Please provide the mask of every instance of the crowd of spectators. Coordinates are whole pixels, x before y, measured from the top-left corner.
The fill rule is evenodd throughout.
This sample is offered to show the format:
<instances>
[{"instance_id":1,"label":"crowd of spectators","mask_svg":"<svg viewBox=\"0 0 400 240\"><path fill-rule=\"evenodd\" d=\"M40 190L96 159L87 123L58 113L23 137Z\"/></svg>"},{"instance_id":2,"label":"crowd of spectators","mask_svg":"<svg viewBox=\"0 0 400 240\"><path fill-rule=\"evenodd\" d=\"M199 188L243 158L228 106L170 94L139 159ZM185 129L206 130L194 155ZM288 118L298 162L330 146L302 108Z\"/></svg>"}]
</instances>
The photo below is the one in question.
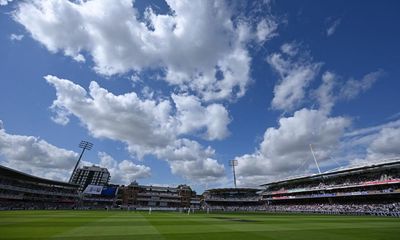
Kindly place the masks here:
<instances>
[{"instance_id":1,"label":"crowd of spectators","mask_svg":"<svg viewBox=\"0 0 400 240\"><path fill-rule=\"evenodd\" d=\"M339 175L329 176L323 176L318 178L314 178L306 179L302 181L294 181L290 183L284 183L268 187L265 193L278 194L288 192L304 191L317 190L322 190L334 188L339 188L353 186L360 186L372 184L377 184L397 181L400 182L400 176L399 172L394 172L391 170L387 170L384 172L376 172L353 174L348 174L345 176Z\"/></svg>"},{"instance_id":2,"label":"crowd of spectators","mask_svg":"<svg viewBox=\"0 0 400 240\"><path fill-rule=\"evenodd\" d=\"M232 206L214 205L205 207L204 210L207 210L207 208L211 211L222 211L233 212L237 211L244 212L265 212L288 213L312 213L327 214L350 215L372 215L393 216L400 217L400 202L387 202L385 203L365 203L361 204L355 203L348 203L344 204L334 203L330 204L326 203L314 204L292 204L272 205L244 206Z\"/></svg>"},{"instance_id":3,"label":"crowd of spectators","mask_svg":"<svg viewBox=\"0 0 400 240\"><path fill-rule=\"evenodd\" d=\"M214 205L206 207L204 207L203 210L207 210L208 209L211 211L217 211L236 212L249 212L262 211L264 208L265 207L260 205L258 206L239 206L241 205L233 206Z\"/></svg>"},{"instance_id":4,"label":"crowd of spectators","mask_svg":"<svg viewBox=\"0 0 400 240\"><path fill-rule=\"evenodd\" d=\"M237 202L241 202L254 201L258 201L260 200L260 196L258 195L254 196L246 197L234 197L216 196L207 196L205 199L205 200L210 201L220 201Z\"/></svg>"},{"instance_id":5,"label":"crowd of spectators","mask_svg":"<svg viewBox=\"0 0 400 240\"><path fill-rule=\"evenodd\" d=\"M353 188L349 188L330 190L323 191L323 190L308 192L302 192L286 194L278 195L268 195L264 196L264 200L283 199L300 199L313 198L336 197L347 196L376 195L383 194L400 193L400 187L398 183L397 186L389 186L383 185L364 187Z\"/></svg>"},{"instance_id":6,"label":"crowd of spectators","mask_svg":"<svg viewBox=\"0 0 400 240\"><path fill-rule=\"evenodd\" d=\"M392 202L390 203L365 203L361 204L357 203L350 203L342 204L334 203L330 204L326 203L316 204L298 204L276 205L267 205L263 206L263 210L270 212L279 212L302 213L316 213L335 214L339 214L376 215L381 215L379 214L387 215L396 214L396 216L400 216L400 202Z\"/></svg>"},{"instance_id":7,"label":"crowd of spectators","mask_svg":"<svg viewBox=\"0 0 400 240\"><path fill-rule=\"evenodd\" d=\"M40 184L31 182L24 181L5 178L0 178L0 189L17 191L20 192L34 193L37 194L56 195L69 196L73 197L77 195L77 189L60 186Z\"/></svg>"},{"instance_id":8,"label":"crowd of spectators","mask_svg":"<svg viewBox=\"0 0 400 240\"><path fill-rule=\"evenodd\" d=\"M54 182L54 184L45 182L37 182L20 179L16 179L4 176L0 176L0 210L23 210L46 209L72 209L78 200L79 196L77 191L77 187L67 186Z\"/></svg>"},{"instance_id":9,"label":"crowd of spectators","mask_svg":"<svg viewBox=\"0 0 400 240\"><path fill-rule=\"evenodd\" d=\"M32 201L13 201L1 200L0 203L0 210L64 210L75 209L76 207L75 203L71 202L63 202L65 203L60 202L56 203L52 202Z\"/></svg>"},{"instance_id":10,"label":"crowd of spectators","mask_svg":"<svg viewBox=\"0 0 400 240\"><path fill-rule=\"evenodd\" d=\"M237 189L239 190L233 189L225 189L217 190L219 189L215 189L207 191L203 194L205 202L256 202L260 200L260 195L256 192L259 190L255 189Z\"/></svg>"}]
</instances>

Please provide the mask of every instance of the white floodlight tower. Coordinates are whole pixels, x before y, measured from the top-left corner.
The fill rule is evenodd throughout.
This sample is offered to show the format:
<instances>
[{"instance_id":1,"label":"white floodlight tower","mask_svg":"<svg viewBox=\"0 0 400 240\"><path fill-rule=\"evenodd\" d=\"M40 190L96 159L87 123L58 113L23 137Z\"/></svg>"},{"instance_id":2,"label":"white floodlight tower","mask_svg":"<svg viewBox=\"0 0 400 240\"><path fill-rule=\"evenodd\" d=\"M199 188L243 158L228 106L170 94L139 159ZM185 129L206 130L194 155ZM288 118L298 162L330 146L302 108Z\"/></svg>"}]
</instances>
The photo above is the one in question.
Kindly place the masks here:
<instances>
[{"instance_id":1,"label":"white floodlight tower","mask_svg":"<svg viewBox=\"0 0 400 240\"><path fill-rule=\"evenodd\" d=\"M69 181L69 183L71 183L73 175L77 168L79 164L84 152L86 151L84 150L91 150L91 149L93 146L93 144L89 142L85 141L81 141L79 145L80 148L82 148L82 151L77 162L71 175Z\"/></svg>"},{"instance_id":2,"label":"white floodlight tower","mask_svg":"<svg viewBox=\"0 0 400 240\"><path fill-rule=\"evenodd\" d=\"M229 166L232 166L234 181L234 185L235 189L237 187L236 182L235 166L239 165L238 164L238 160L230 160L229 164L231 165Z\"/></svg>"},{"instance_id":3,"label":"white floodlight tower","mask_svg":"<svg viewBox=\"0 0 400 240\"><path fill-rule=\"evenodd\" d=\"M312 154L316 165L318 170L319 174L321 174L321 172L317 161L312 147L312 144L309 144L310 148Z\"/></svg>"}]
</instances>

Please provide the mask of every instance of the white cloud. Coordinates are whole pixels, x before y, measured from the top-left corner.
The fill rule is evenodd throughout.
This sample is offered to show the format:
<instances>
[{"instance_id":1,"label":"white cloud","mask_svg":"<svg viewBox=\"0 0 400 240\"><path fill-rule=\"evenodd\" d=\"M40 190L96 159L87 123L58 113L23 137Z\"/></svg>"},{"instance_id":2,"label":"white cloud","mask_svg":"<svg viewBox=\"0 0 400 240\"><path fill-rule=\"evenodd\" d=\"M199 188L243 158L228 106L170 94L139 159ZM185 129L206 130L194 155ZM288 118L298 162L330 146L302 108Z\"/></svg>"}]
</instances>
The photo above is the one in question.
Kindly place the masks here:
<instances>
[{"instance_id":1,"label":"white cloud","mask_svg":"<svg viewBox=\"0 0 400 240\"><path fill-rule=\"evenodd\" d=\"M314 62L307 51L301 52L296 43L285 43L280 48L282 53L274 53L268 56L267 61L273 69L279 76L278 81L274 88L274 97L271 104L272 108L280 110L289 111L294 110L302 104L308 93L310 82L314 80L318 74L323 63ZM366 91L380 78L384 75L384 70L378 70L365 75L359 80L352 78L342 83L339 76L333 72L327 71L322 75L322 83L317 89L310 91L309 95L318 101L320 109L329 113L334 105L339 100L350 100L355 98L362 93Z\"/></svg>"},{"instance_id":2,"label":"white cloud","mask_svg":"<svg viewBox=\"0 0 400 240\"><path fill-rule=\"evenodd\" d=\"M381 130L383 126L349 132L344 132L350 125L350 119L342 117L333 117L329 116L332 108L338 100L350 100L370 88L375 81L384 73L379 71L366 74L361 80L350 79L342 83L335 73L327 71L322 76L322 83L318 88L311 92L311 96L319 102L319 110L303 109L295 112L293 117L280 118L278 128L268 128L264 134L264 138L259 148L252 154L247 154L236 158L239 162L238 173L240 174L239 179L243 184L267 182L295 174L308 172L315 167L308 144L313 144L316 152L317 158L323 164L333 164L328 161L333 153L340 149L345 158L341 156L346 164L351 164L352 157L361 156L359 151L366 151L367 145L371 144L368 150L368 156L377 156L376 152L372 150L372 142L379 138L377 131ZM277 72L281 74L283 79L293 63L284 60L280 54L274 59L269 57ZM297 50L288 45L282 47L282 51L290 56L297 55ZM296 106L294 103L280 106ZM395 122L384 126L396 126ZM306 88L299 96L304 97ZM287 111L292 108L281 108ZM358 148L362 145L362 150Z\"/></svg>"},{"instance_id":3,"label":"white cloud","mask_svg":"<svg viewBox=\"0 0 400 240\"><path fill-rule=\"evenodd\" d=\"M191 133L200 129L206 128L205 138L208 140L214 140L218 139L220 140L226 137L229 133L227 126L230 122L228 111L220 104L212 104L206 107L202 106L200 101L197 97L193 96L181 95L174 95L173 93L172 97L177 109L177 118L179 122L179 127L178 131L183 134L187 133Z\"/></svg>"},{"instance_id":4,"label":"white cloud","mask_svg":"<svg viewBox=\"0 0 400 240\"><path fill-rule=\"evenodd\" d=\"M380 125L359 129L354 130L346 133L345 136L346 137L355 137L367 135L374 134L381 131L382 129L387 128L400 128L400 120L394 120L396 121L391 121Z\"/></svg>"},{"instance_id":5,"label":"white cloud","mask_svg":"<svg viewBox=\"0 0 400 240\"><path fill-rule=\"evenodd\" d=\"M288 55L286 57L280 53L271 54L267 59L267 61L271 66L279 75L279 80L274 89L274 97L271 104L274 109L289 111L293 110L300 105L305 96L305 92L311 81L315 78L319 71L321 64L312 62L312 61L308 56L299 54L297 48L294 44L284 44L282 47L283 52ZM299 56L295 58L296 52Z\"/></svg>"},{"instance_id":6,"label":"white cloud","mask_svg":"<svg viewBox=\"0 0 400 240\"><path fill-rule=\"evenodd\" d=\"M111 177L111 182L114 183L124 184L128 184L136 179L147 178L151 176L151 171L150 167L143 165L138 165L129 160L118 161L113 158L105 152L98 152L98 156L100 160L100 166L105 167L109 170Z\"/></svg>"},{"instance_id":7,"label":"white cloud","mask_svg":"<svg viewBox=\"0 0 400 240\"><path fill-rule=\"evenodd\" d=\"M171 109L171 105L169 101L165 100L158 101L152 100L142 100L133 92L117 96L100 87L96 82L90 82L89 93L80 86L68 80L60 79L54 76L45 76L46 80L56 88L57 99L53 103L52 108L58 115L60 109L62 118L72 114L78 117L94 137L126 141L139 156L152 152L154 148L163 148L176 138L173 127L175 126L174 119L169 116Z\"/></svg>"},{"instance_id":8,"label":"white cloud","mask_svg":"<svg viewBox=\"0 0 400 240\"><path fill-rule=\"evenodd\" d=\"M398 128L385 128L381 130L377 138L373 141L368 149L369 152L375 154L379 154L388 156L400 156L400 127Z\"/></svg>"},{"instance_id":9,"label":"white cloud","mask_svg":"<svg viewBox=\"0 0 400 240\"><path fill-rule=\"evenodd\" d=\"M131 0L116 0L69 1L65 0L51 1L37 1L20 3L14 14L15 20L24 26L34 39L41 43L51 52L62 52L78 61L84 61L83 52L91 56L95 64L94 68L99 74L109 75L125 73L131 71L138 72L149 69L160 68L165 71L165 79L169 84L178 86L182 91L193 90L203 99L209 100L233 98L243 96L250 81L250 57L246 46L249 41L253 41L250 23L243 21L234 24L232 20L235 10L231 9L222 1L166 1L174 14L158 14L150 8L145 11L143 19ZM257 26L257 35L259 40L267 40L277 27L273 19L265 19Z\"/></svg>"},{"instance_id":10,"label":"white cloud","mask_svg":"<svg viewBox=\"0 0 400 240\"><path fill-rule=\"evenodd\" d=\"M397 156L400 157L397 151L383 151L383 141L389 149L393 149L393 148L397 141L392 141L391 143L387 142L390 131L393 131L394 136L399 133L397 129L400 129L400 120L396 120L379 125L360 129L353 129L345 133L340 146L341 160L344 164L357 165L363 165L374 162L379 162L383 160Z\"/></svg>"},{"instance_id":11,"label":"white cloud","mask_svg":"<svg viewBox=\"0 0 400 240\"><path fill-rule=\"evenodd\" d=\"M341 23L341 19L338 19L336 20L330 24L330 25L326 31L326 33L328 37L334 34L337 28L340 24Z\"/></svg>"},{"instance_id":12,"label":"white cloud","mask_svg":"<svg viewBox=\"0 0 400 240\"><path fill-rule=\"evenodd\" d=\"M281 51L286 54L293 57L294 56L298 54L299 49L296 48L298 47L293 44L287 43L286 43L281 46Z\"/></svg>"},{"instance_id":13,"label":"white cloud","mask_svg":"<svg viewBox=\"0 0 400 240\"><path fill-rule=\"evenodd\" d=\"M385 74L382 70L377 70L379 71L371 72L363 76L361 80L357 80L353 78L351 78L345 82L341 82L341 77L334 73L329 71L325 72L322 76L322 82L320 86L315 90L311 92L312 97L313 97L318 101L320 109L325 111L329 113L337 101L343 100L347 101L355 98L362 93L366 91L380 78Z\"/></svg>"},{"instance_id":14,"label":"white cloud","mask_svg":"<svg viewBox=\"0 0 400 240\"><path fill-rule=\"evenodd\" d=\"M224 165L220 163L212 157L215 155L215 150L210 147L205 148L195 141L183 138L177 140L168 146L162 149L159 149L153 153L160 159L165 159L170 164L171 172L198 183L206 183L211 181L214 182L223 180L225 175L224 169Z\"/></svg>"},{"instance_id":15,"label":"white cloud","mask_svg":"<svg viewBox=\"0 0 400 240\"><path fill-rule=\"evenodd\" d=\"M151 154L170 163L172 172L188 178L215 178L224 176L223 165L212 159L215 151L209 147L205 148L195 141L187 139L180 136L195 133L202 133L206 139L221 139L228 134L227 126L229 119L226 109L221 104L212 104L208 106L202 106L196 97L185 95L173 95L172 98L176 107L175 112L172 101L166 100L140 99L134 91L121 95L115 95L102 88L95 82L90 82L89 92L73 82L48 75L44 78L56 88L57 99L53 102L52 109L57 113L60 108L62 118L66 118L70 115L75 115L86 127L95 138L104 138L121 141L127 144L129 152L140 158L147 154ZM197 175L192 175L185 166L196 166ZM208 168L211 166L215 167L213 171Z\"/></svg>"},{"instance_id":16,"label":"white cloud","mask_svg":"<svg viewBox=\"0 0 400 240\"><path fill-rule=\"evenodd\" d=\"M272 38L277 35L276 31L278 27L278 26L277 22L271 19L264 19L257 24L256 34L258 42L263 42L268 40Z\"/></svg>"},{"instance_id":17,"label":"white cloud","mask_svg":"<svg viewBox=\"0 0 400 240\"><path fill-rule=\"evenodd\" d=\"M337 77L334 73L327 71L322 76L322 82L320 86L312 93L319 103L320 109L325 111L329 113L334 105L337 97L336 97L334 93L334 89L338 83L337 81Z\"/></svg>"},{"instance_id":18,"label":"white cloud","mask_svg":"<svg viewBox=\"0 0 400 240\"><path fill-rule=\"evenodd\" d=\"M54 105L49 108L55 113L55 115L51 117L51 120L58 124L65 126L66 125L69 123L69 116L70 114L68 110L62 107L55 105Z\"/></svg>"},{"instance_id":19,"label":"white cloud","mask_svg":"<svg viewBox=\"0 0 400 240\"><path fill-rule=\"evenodd\" d=\"M59 180L67 180L70 175L77 160L77 153L65 149L59 148L37 137L20 135L14 135L6 133L4 129L0 129L0 155L4 157L4 160L0 164L37 176Z\"/></svg>"},{"instance_id":20,"label":"white cloud","mask_svg":"<svg viewBox=\"0 0 400 240\"><path fill-rule=\"evenodd\" d=\"M86 61L85 57L81 54L76 54L78 55L73 56L73 59L78 62L85 62Z\"/></svg>"},{"instance_id":21,"label":"white cloud","mask_svg":"<svg viewBox=\"0 0 400 240\"><path fill-rule=\"evenodd\" d=\"M4 6L9 5L7 4L11 2L14 0L0 0L0 6Z\"/></svg>"},{"instance_id":22,"label":"white cloud","mask_svg":"<svg viewBox=\"0 0 400 240\"><path fill-rule=\"evenodd\" d=\"M24 35L20 34L14 34L14 33L10 35L10 40L13 41L21 41L23 39Z\"/></svg>"},{"instance_id":23,"label":"white cloud","mask_svg":"<svg viewBox=\"0 0 400 240\"><path fill-rule=\"evenodd\" d=\"M400 144L400 126L393 123L389 123L381 126L382 127L379 132L375 133L374 131L368 131L368 134L360 137L355 137L347 141L351 144L355 146L360 145L366 145L368 146L364 155L352 159L348 164L355 165L362 165L381 162L393 159L400 159L400 152L399 148ZM360 132L367 133L362 131Z\"/></svg>"},{"instance_id":24,"label":"white cloud","mask_svg":"<svg viewBox=\"0 0 400 240\"><path fill-rule=\"evenodd\" d=\"M274 89L274 97L271 104L274 109L289 111L294 110L302 104L306 96L310 96L318 101L319 110L303 109L295 112L292 117L284 117L279 120L279 128L268 128L260 145L253 153L235 157L239 161L238 172L240 185L254 185L274 180L295 174L316 171L309 148L309 144L313 144L318 159L322 164L327 166L332 164L328 159L339 149L348 151L347 146L374 141L378 135L364 136L358 139L349 139L344 131L350 126L350 119L343 117L330 117L331 110L338 100L350 100L369 89L383 74L381 70L367 74L360 80L350 79L344 82L340 82L340 77L334 73L327 71L322 76L322 84L316 89L310 91L309 86L311 81L317 76L322 64L314 62L307 52L301 51L295 43L286 43L281 46L281 53L273 53L266 59L279 76L279 80ZM348 156L359 156L359 149L344 153ZM372 144L368 151L371 152ZM349 165L349 159L346 160Z\"/></svg>"},{"instance_id":25,"label":"white cloud","mask_svg":"<svg viewBox=\"0 0 400 240\"><path fill-rule=\"evenodd\" d=\"M400 112L398 112L388 117L387 120L391 120L400 118Z\"/></svg>"},{"instance_id":26,"label":"white cloud","mask_svg":"<svg viewBox=\"0 0 400 240\"><path fill-rule=\"evenodd\" d=\"M195 161L171 162L171 167L172 173L181 175L187 179L195 179L199 182L214 182L224 177L225 173L224 170L224 166L219 163L214 159L208 158L201 161Z\"/></svg>"},{"instance_id":27,"label":"white cloud","mask_svg":"<svg viewBox=\"0 0 400 240\"><path fill-rule=\"evenodd\" d=\"M361 80L349 79L342 87L340 90L340 97L346 99L353 99L359 95L359 94L364 92L371 88L374 83L380 78L384 75L384 71L380 70L366 74Z\"/></svg>"},{"instance_id":28,"label":"white cloud","mask_svg":"<svg viewBox=\"0 0 400 240\"><path fill-rule=\"evenodd\" d=\"M335 151L343 134L345 129L350 125L350 120L342 117L330 117L326 115L326 111L302 109L295 112L293 116L279 119L279 128L268 128L265 132L263 140L255 153L236 157L239 163L237 169L237 171L241 185L253 185L267 182L271 180L284 177L298 173L308 171L315 168L309 146L309 144L313 144L317 159L321 162L326 161L331 154Z\"/></svg>"}]
</instances>

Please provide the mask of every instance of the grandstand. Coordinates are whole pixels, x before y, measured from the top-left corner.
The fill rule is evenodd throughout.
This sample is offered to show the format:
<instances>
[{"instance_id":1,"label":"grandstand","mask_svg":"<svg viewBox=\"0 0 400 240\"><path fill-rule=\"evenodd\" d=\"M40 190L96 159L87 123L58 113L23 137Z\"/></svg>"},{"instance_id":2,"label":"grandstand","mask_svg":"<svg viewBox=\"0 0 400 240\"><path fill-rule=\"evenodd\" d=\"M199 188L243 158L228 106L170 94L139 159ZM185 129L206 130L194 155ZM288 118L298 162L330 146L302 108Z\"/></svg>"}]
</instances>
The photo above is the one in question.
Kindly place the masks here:
<instances>
[{"instance_id":1,"label":"grandstand","mask_svg":"<svg viewBox=\"0 0 400 240\"><path fill-rule=\"evenodd\" d=\"M203 194L203 203L204 207L212 210L231 211L247 211L252 210L256 207L260 205L259 189L249 188L224 188L220 189L212 189L206 190Z\"/></svg>"},{"instance_id":2,"label":"grandstand","mask_svg":"<svg viewBox=\"0 0 400 240\"><path fill-rule=\"evenodd\" d=\"M80 201L77 208L84 209L110 209L114 207L117 199L116 198L119 185L108 184L103 186L99 185L88 185L82 193L80 197Z\"/></svg>"},{"instance_id":3,"label":"grandstand","mask_svg":"<svg viewBox=\"0 0 400 240\"><path fill-rule=\"evenodd\" d=\"M37 177L24 173L2 166L0 166L0 210L35 209L70 209L75 208L79 198L78 191L79 186L75 184L71 184Z\"/></svg>"},{"instance_id":4,"label":"grandstand","mask_svg":"<svg viewBox=\"0 0 400 240\"><path fill-rule=\"evenodd\" d=\"M400 161L393 161L391 162L383 163L360 167L350 168L303 177L294 178L263 184L262 200L266 211L279 212L299 212L337 214L358 214L399 216L400 210Z\"/></svg>"},{"instance_id":5,"label":"grandstand","mask_svg":"<svg viewBox=\"0 0 400 240\"><path fill-rule=\"evenodd\" d=\"M176 187L170 187L146 185L139 185L136 181L127 186L111 184L99 185L89 184L82 190L82 185L51 180L34 176L2 166L0 166L0 210L25 210L48 209L106 209L127 208L132 210L137 209L147 209L151 207L155 210L174 210L187 208L196 209L200 209L201 195L197 195L188 185L180 185Z\"/></svg>"},{"instance_id":6,"label":"grandstand","mask_svg":"<svg viewBox=\"0 0 400 240\"><path fill-rule=\"evenodd\" d=\"M268 183L261 185L262 189L252 188L231 188L209 189L199 196L187 185L179 185L175 187L144 185L140 185L135 181L126 186L122 186L109 184L101 186L97 185L88 185L83 192L79 191L79 185L36 177L0 165L0 209L116 209L144 210L151 208L155 210L177 210L186 208L225 211L297 212L304 213L345 214L370 215L400 216L400 160L372 165L342 169L308 176L296 177Z\"/></svg>"},{"instance_id":7,"label":"grandstand","mask_svg":"<svg viewBox=\"0 0 400 240\"><path fill-rule=\"evenodd\" d=\"M190 186L184 185L180 185L176 187L155 186L151 185L140 185L135 181L127 186L120 186L118 191L118 195L117 204L123 208L136 209L147 209L151 207L152 209L169 210L181 208L199 208L199 200L196 192L191 189Z\"/></svg>"}]
</instances>

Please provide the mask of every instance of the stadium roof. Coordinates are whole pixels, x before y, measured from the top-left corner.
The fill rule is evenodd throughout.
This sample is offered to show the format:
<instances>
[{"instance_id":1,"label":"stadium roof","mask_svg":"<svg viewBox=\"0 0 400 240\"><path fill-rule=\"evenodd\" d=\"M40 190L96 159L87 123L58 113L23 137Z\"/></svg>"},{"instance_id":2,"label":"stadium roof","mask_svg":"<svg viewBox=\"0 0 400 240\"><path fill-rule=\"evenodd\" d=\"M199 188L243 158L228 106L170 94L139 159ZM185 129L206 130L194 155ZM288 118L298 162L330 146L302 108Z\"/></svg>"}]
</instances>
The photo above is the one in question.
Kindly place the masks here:
<instances>
[{"instance_id":1,"label":"stadium roof","mask_svg":"<svg viewBox=\"0 0 400 240\"><path fill-rule=\"evenodd\" d=\"M293 177L281 180L260 185L261 186L265 187L266 186L279 184L298 181L317 178L319 177L328 176L332 176L345 173L344 174L348 173L355 172L382 167L386 167L395 165L400 164L400 158L396 158L398 159L390 159L393 160L388 162L372 163L368 165L367 165L343 168L332 170L319 174L315 174L296 177Z\"/></svg>"},{"instance_id":2,"label":"stadium roof","mask_svg":"<svg viewBox=\"0 0 400 240\"><path fill-rule=\"evenodd\" d=\"M38 177L21 172L7 167L3 166L0 165L0 175L3 176L11 178L16 178L21 180L34 182L36 183L40 183L44 184L61 186L72 187L77 187L80 185L72 184L65 182L47 179Z\"/></svg>"},{"instance_id":3,"label":"stadium roof","mask_svg":"<svg viewBox=\"0 0 400 240\"><path fill-rule=\"evenodd\" d=\"M214 189L208 189L204 191L207 192L221 192L238 191L243 191L241 192L248 191L248 192L255 191L260 191L260 189L254 188L218 188Z\"/></svg>"}]
</instances>

